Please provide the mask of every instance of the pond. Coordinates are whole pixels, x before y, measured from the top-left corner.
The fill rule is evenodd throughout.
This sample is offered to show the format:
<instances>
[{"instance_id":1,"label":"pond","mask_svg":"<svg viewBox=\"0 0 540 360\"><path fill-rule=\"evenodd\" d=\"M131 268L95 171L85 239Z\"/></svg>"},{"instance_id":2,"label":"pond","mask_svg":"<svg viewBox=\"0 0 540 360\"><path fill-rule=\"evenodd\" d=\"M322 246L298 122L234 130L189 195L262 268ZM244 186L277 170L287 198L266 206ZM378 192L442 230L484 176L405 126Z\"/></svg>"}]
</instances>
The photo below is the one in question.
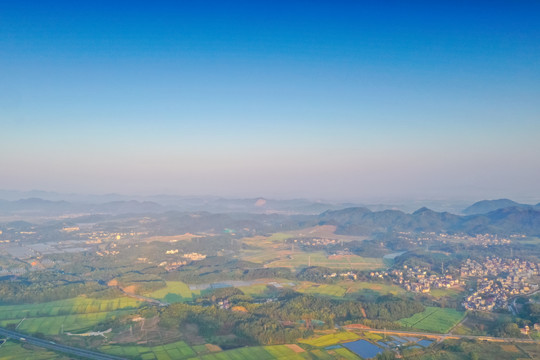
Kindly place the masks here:
<instances>
[{"instance_id":1,"label":"pond","mask_svg":"<svg viewBox=\"0 0 540 360\"><path fill-rule=\"evenodd\" d=\"M370 359L376 357L380 353L384 351L383 349L365 340L357 340L357 341L341 344L345 347L361 357L366 359Z\"/></svg>"}]
</instances>

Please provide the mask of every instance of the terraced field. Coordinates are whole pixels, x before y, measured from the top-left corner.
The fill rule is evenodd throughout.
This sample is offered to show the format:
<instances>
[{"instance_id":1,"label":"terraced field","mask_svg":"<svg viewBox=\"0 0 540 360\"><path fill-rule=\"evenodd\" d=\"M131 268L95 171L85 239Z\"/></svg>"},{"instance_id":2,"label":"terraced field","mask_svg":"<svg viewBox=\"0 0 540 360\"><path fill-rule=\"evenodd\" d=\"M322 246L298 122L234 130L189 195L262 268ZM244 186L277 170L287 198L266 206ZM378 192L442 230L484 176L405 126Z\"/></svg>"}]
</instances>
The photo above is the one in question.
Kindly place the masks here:
<instances>
[{"instance_id":1,"label":"terraced field","mask_svg":"<svg viewBox=\"0 0 540 360\"><path fill-rule=\"evenodd\" d=\"M399 320L401 324L411 328L432 332L442 333L446 333L464 318L465 313L453 309L432 307L427 307L423 312L415 314L412 317Z\"/></svg>"}]
</instances>

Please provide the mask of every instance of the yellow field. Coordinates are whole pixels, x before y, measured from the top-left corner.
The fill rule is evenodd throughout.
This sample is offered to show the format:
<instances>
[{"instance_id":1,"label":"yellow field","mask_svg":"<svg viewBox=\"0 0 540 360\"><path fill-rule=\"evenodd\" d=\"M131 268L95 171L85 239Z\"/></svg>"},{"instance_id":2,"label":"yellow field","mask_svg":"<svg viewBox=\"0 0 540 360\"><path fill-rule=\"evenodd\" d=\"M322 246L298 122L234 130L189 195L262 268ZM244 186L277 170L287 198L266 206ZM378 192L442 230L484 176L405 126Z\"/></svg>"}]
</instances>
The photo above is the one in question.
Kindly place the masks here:
<instances>
[{"instance_id":1,"label":"yellow field","mask_svg":"<svg viewBox=\"0 0 540 360\"><path fill-rule=\"evenodd\" d=\"M354 341L361 337L355 333L351 332L337 332L337 333L320 336L307 339L302 339L297 342L301 343L306 344L318 347L325 347L333 345L344 342Z\"/></svg>"}]
</instances>

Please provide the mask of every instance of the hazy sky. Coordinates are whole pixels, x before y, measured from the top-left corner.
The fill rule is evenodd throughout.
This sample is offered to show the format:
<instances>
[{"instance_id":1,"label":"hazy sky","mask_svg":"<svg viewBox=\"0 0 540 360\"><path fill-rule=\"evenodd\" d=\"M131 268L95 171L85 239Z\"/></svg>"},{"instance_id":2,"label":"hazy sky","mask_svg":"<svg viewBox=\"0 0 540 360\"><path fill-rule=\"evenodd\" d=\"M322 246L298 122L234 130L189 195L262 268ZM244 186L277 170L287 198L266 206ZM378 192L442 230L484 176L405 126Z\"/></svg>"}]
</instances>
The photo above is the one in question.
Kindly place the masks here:
<instances>
[{"instance_id":1,"label":"hazy sky","mask_svg":"<svg viewBox=\"0 0 540 360\"><path fill-rule=\"evenodd\" d=\"M101 1L10 1L0 2L0 189L40 189L66 192L209 194L228 196L309 197L352 199L393 197L430 198L540 198L540 3L536 1L409 1L326 1L194 1L169 2Z\"/></svg>"}]
</instances>

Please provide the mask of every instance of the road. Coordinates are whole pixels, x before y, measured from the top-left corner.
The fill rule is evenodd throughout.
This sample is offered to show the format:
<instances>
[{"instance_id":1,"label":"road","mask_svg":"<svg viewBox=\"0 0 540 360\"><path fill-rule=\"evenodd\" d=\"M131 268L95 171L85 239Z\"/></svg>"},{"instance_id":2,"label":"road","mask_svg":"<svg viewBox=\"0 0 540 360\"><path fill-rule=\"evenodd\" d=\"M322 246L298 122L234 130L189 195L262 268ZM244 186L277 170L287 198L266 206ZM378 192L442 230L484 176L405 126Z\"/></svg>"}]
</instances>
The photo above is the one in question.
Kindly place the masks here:
<instances>
[{"instance_id":1,"label":"road","mask_svg":"<svg viewBox=\"0 0 540 360\"><path fill-rule=\"evenodd\" d=\"M55 351L88 359L103 360L121 360L125 358L114 356L79 348L58 344L51 341L45 340L3 328L0 328L0 335L36 346ZM0 358L1 356L1 349L0 347Z\"/></svg>"}]
</instances>

